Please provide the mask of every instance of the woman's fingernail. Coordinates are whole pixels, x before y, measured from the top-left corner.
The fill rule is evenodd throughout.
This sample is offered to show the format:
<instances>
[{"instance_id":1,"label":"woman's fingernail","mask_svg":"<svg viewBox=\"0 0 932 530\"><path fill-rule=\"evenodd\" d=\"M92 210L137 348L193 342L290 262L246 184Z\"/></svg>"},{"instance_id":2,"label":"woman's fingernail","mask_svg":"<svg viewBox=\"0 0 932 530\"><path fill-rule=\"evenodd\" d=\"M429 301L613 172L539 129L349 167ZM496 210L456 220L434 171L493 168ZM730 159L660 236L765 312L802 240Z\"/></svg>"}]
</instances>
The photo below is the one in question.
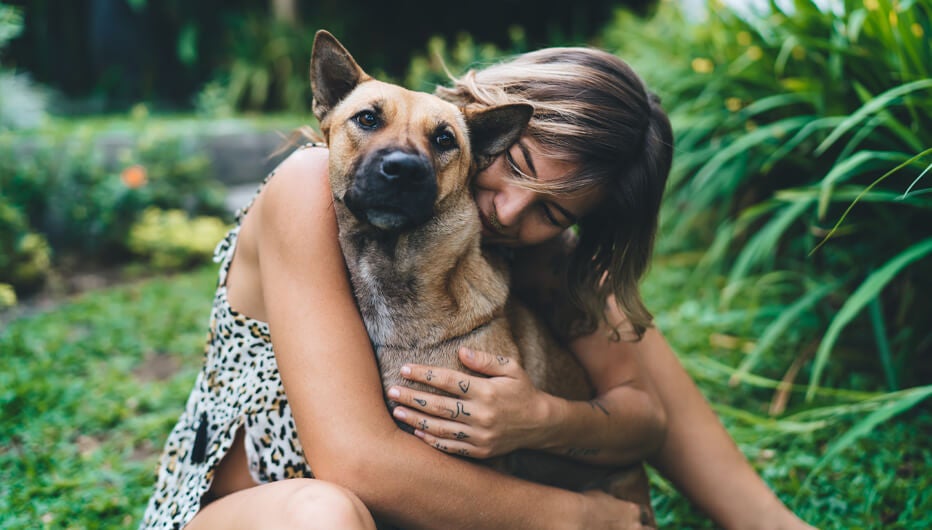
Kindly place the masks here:
<instances>
[{"instance_id":1,"label":"woman's fingernail","mask_svg":"<svg viewBox=\"0 0 932 530\"><path fill-rule=\"evenodd\" d=\"M423 431L419 430L415 430L414 433L417 437L422 438L424 438L425 434Z\"/></svg>"},{"instance_id":2,"label":"woman's fingernail","mask_svg":"<svg viewBox=\"0 0 932 530\"><path fill-rule=\"evenodd\" d=\"M464 354L465 357L469 359L474 359L475 355L475 354L472 350L467 348L463 348L462 350Z\"/></svg>"},{"instance_id":3,"label":"woman's fingernail","mask_svg":"<svg viewBox=\"0 0 932 530\"><path fill-rule=\"evenodd\" d=\"M409 376L411 373L411 369L409 366L405 365L400 370L402 376Z\"/></svg>"},{"instance_id":4,"label":"woman's fingernail","mask_svg":"<svg viewBox=\"0 0 932 530\"><path fill-rule=\"evenodd\" d=\"M404 410L399 408L395 408L393 411L393 416L398 419L400 420L404 420L406 418L406 414Z\"/></svg>"},{"instance_id":5,"label":"woman's fingernail","mask_svg":"<svg viewBox=\"0 0 932 530\"><path fill-rule=\"evenodd\" d=\"M400 390L394 387L389 389L387 393L388 397L394 399L400 397Z\"/></svg>"}]
</instances>

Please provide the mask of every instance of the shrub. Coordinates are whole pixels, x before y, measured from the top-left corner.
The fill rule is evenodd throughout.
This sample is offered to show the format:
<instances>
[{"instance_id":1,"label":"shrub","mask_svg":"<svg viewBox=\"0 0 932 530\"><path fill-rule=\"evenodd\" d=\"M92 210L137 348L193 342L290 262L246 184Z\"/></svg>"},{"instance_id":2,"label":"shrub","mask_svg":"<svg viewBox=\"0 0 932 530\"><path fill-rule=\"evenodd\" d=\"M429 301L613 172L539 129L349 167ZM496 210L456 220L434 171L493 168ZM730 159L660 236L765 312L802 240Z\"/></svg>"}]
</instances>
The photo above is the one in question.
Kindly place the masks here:
<instances>
[{"instance_id":1,"label":"shrub","mask_svg":"<svg viewBox=\"0 0 932 530\"><path fill-rule=\"evenodd\" d=\"M127 246L136 254L146 259L150 265L159 270L179 269L209 259L218 241L222 239L229 228L219 218L202 216L191 219L182 210L163 210L153 207L145 209L140 219L130 229Z\"/></svg>"},{"instance_id":2,"label":"shrub","mask_svg":"<svg viewBox=\"0 0 932 530\"><path fill-rule=\"evenodd\" d=\"M18 212L15 219L8 214L8 222L15 225L7 234L18 239L5 247L8 259L0 265L0 279L14 276L13 270L24 265L26 248L36 260L50 244L59 263L63 260L79 260L83 267L104 262L119 263L133 257L127 242L130 229L146 208L177 209L192 217L202 215L225 217L225 188L210 175L208 158L200 151L192 134L183 134L163 126L157 121L140 118L140 132L132 144L107 157L107 152L115 149L104 132L84 124L77 126L66 124L62 133L50 132L23 137L0 134L0 184L5 202ZM31 261L28 270L42 270L39 262ZM11 281L18 289L23 284L22 280ZM37 236L23 239L21 234L33 234Z\"/></svg>"},{"instance_id":3,"label":"shrub","mask_svg":"<svg viewBox=\"0 0 932 530\"><path fill-rule=\"evenodd\" d=\"M14 287L21 292L29 292L41 286L50 270L50 248L44 237L30 230L25 218L21 212L1 194L0 197L0 285L3 291L0 295L0 309L8 302L15 303L15 295L10 299L7 289Z\"/></svg>"}]
</instances>

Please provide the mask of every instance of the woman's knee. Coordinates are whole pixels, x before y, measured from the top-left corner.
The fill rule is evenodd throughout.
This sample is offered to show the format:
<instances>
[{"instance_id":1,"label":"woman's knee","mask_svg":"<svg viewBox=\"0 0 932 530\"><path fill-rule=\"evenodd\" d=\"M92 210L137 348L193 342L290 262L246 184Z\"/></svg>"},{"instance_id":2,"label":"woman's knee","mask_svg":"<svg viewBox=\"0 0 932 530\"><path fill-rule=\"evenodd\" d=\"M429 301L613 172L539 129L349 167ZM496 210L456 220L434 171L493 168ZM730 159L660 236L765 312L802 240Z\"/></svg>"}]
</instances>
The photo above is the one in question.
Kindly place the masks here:
<instances>
[{"instance_id":1,"label":"woman's knee","mask_svg":"<svg viewBox=\"0 0 932 530\"><path fill-rule=\"evenodd\" d=\"M280 515L283 519L283 526L288 528L315 529L345 528L350 529L374 529L375 525L373 519L363 503L357 496L348 490L334 484L312 479L295 479L302 481L288 495L284 502Z\"/></svg>"},{"instance_id":2,"label":"woman's knee","mask_svg":"<svg viewBox=\"0 0 932 530\"><path fill-rule=\"evenodd\" d=\"M334 484L312 479L288 479L241 490L214 501L201 510L185 530L198 530L214 528L277 530L328 530L332 529L375 530L374 521L362 501L350 491Z\"/></svg>"}]
</instances>

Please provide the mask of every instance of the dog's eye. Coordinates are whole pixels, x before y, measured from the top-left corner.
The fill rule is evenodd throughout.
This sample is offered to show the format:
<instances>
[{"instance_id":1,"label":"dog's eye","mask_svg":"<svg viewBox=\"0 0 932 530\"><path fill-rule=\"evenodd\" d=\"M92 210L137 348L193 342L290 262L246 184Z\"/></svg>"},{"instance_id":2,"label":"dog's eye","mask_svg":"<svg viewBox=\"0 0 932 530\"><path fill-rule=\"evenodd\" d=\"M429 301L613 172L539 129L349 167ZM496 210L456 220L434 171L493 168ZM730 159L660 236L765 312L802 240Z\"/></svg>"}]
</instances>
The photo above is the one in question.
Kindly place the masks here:
<instances>
[{"instance_id":1,"label":"dog's eye","mask_svg":"<svg viewBox=\"0 0 932 530\"><path fill-rule=\"evenodd\" d=\"M436 135L434 141L438 148L442 150L447 150L456 147L455 137L449 132L445 131Z\"/></svg>"},{"instance_id":2,"label":"dog's eye","mask_svg":"<svg viewBox=\"0 0 932 530\"><path fill-rule=\"evenodd\" d=\"M363 111L354 116L354 120L361 126L368 129L372 129L376 128L379 124L379 120L375 113L371 111Z\"/></svg>"}]
</instances>

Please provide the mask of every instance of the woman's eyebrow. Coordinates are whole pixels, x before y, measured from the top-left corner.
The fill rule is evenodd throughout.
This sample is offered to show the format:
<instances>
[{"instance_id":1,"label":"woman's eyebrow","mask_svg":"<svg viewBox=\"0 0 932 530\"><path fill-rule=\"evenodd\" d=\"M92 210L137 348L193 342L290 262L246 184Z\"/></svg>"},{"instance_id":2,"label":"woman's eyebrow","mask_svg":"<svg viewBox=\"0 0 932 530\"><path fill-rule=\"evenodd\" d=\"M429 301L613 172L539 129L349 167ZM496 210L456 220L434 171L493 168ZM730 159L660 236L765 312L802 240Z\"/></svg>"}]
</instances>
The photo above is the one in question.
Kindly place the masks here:
<instances>
[{"instance_id":1,"label":"woman's eyebrow","mask_svg":"<svg viewBox=\"0 0 932 530\"><path fill-rule=\"evenodd\" d=\"M525 144L519 141L516 144L520 150L531 175L537 178L536 168L534 167L533 160L529 150ZM580 217L562 206L554 202L549 203L572 223L575 224Z\"/></svg>"},{"instance_id":2,"label":"woman's eyebrow","mask_svg":"<svg viewBox=\"0 0 932 530\"><path fill-rule=\"evenodd\" d=\"M530 171L530 174L536 178L537 176L536 169L533 163L532 158L530 152L525 144L518 140L517 145L522 154L526 164Z\"/></svg>"}]
</instances>

